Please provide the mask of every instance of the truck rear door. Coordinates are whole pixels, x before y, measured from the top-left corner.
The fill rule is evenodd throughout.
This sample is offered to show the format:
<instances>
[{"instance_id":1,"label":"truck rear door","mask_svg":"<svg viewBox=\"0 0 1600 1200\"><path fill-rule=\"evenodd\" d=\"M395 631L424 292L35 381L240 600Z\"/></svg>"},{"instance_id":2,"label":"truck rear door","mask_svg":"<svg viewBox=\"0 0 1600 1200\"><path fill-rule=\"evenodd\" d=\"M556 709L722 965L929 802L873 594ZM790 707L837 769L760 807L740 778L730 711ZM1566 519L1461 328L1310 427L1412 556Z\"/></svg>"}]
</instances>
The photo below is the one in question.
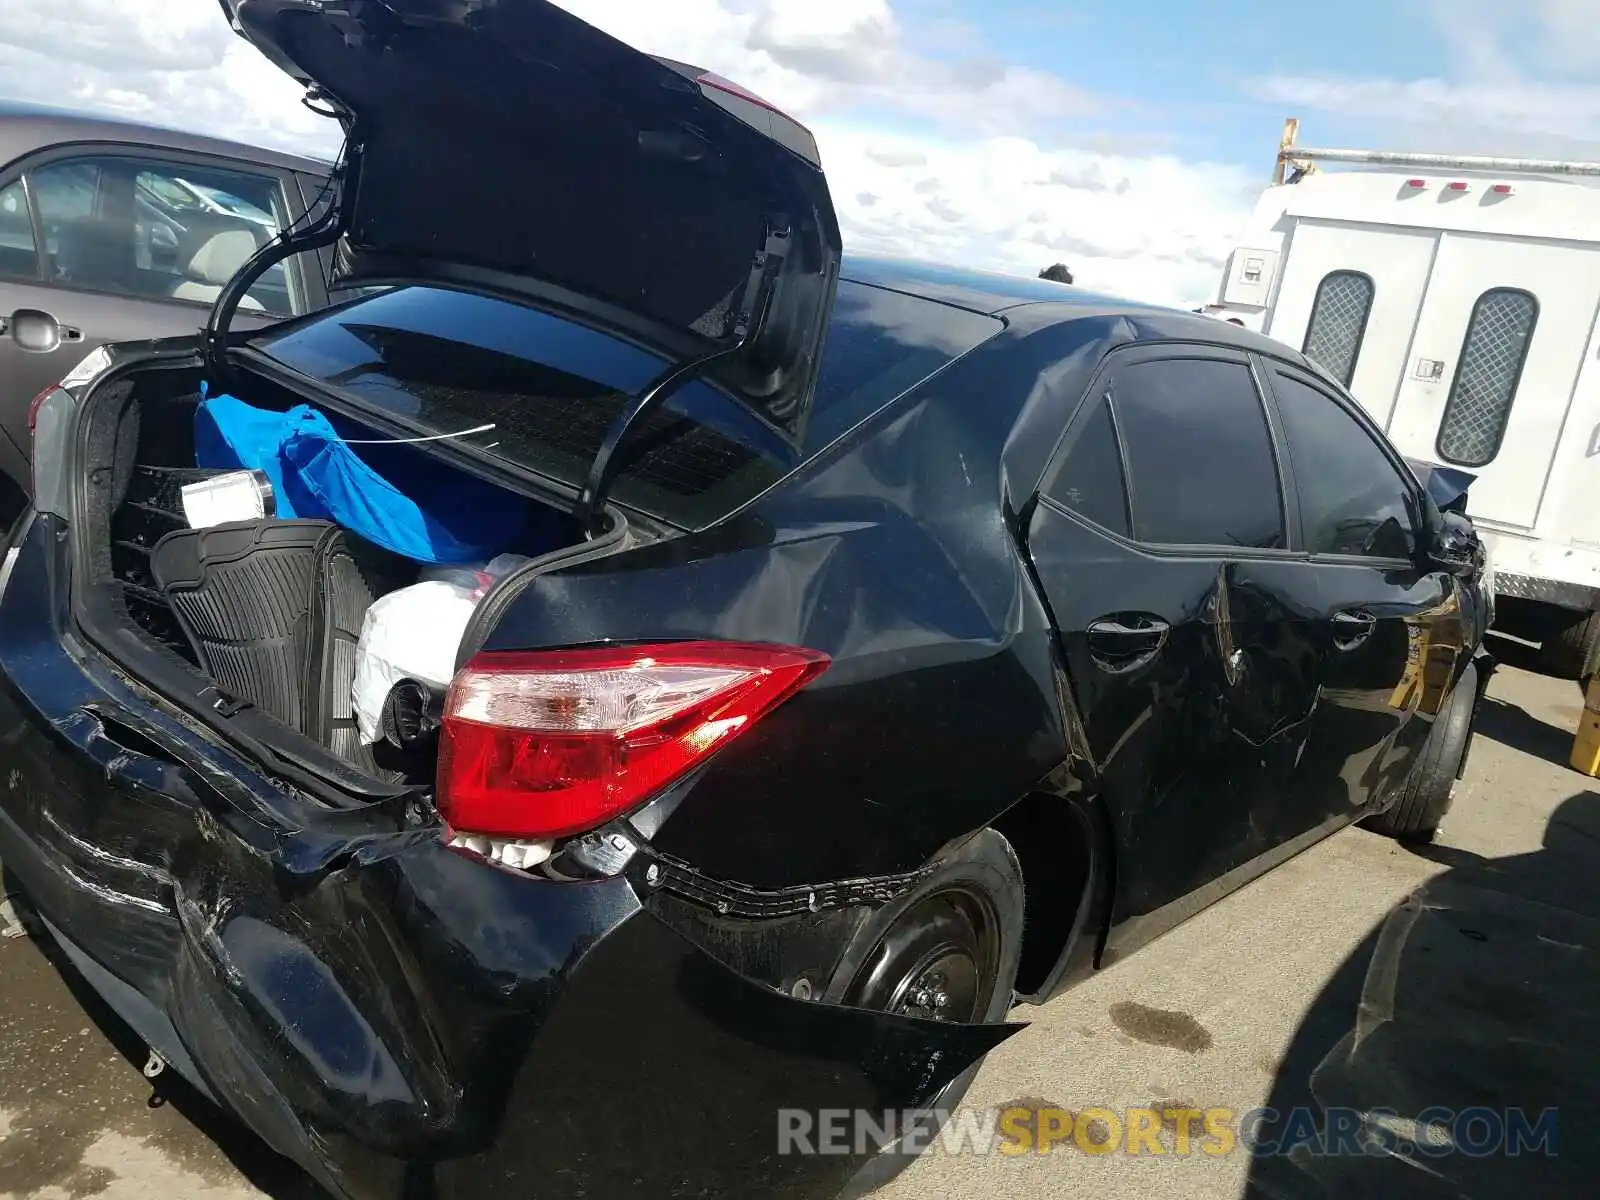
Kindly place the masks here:
<instances>
[{"instance_id":1,"label":"truck rear door","mask_svg":"<svg viewBox=\"0 0 1600 1200\"><path fill-rule=\"evenodd\" d=\"M1600 304L1600 249L1457 233L1443 233L1388 432L1403 454L1459 466L1478 473L1472 488L1473 517L1513 527L1533 528Z\"/></svg>"},{"instance_id":2,"label":"truck rear door","mask_svg":"<svg viewBox=\"0 0 1600 1200\"><path fill-rule=\"evenodd\" d=\"M1378 424L1388 425L1427 285L1437 235L1434 231L1300 218L1294 228L1267 334L1303 351L1348 388Z\"/></svg>"}]
</instances>

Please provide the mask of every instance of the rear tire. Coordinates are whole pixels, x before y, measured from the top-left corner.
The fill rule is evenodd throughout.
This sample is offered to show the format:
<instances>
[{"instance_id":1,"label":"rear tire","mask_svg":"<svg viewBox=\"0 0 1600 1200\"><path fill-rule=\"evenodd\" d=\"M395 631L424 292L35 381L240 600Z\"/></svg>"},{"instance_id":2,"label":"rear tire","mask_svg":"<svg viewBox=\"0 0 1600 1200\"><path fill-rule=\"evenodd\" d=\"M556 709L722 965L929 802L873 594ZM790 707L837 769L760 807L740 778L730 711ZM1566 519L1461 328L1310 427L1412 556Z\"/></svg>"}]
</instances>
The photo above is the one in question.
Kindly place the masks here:
<instances>
[{"instance_id":1,"label":"rear tire","mask_svg":"<svg viewBox=\"0 0 1600 1200\"><path fill-rule=\"evenodd\" d=\"M1540 666L1545 672L1560 678L1583 679L1593 675L1600 666L1600 613L1576 614L1566 610L1559 610L1558 619L1542 642L1539 653Z\"/></svg>"},{"instance_id":2,"label":"rear tire","mask_svg":"<svg viewBox=\"0 0 1600 1200\"><path fill-rule=\"evenodd\" d=\"M853 940L823 995L825 1001L928 1018L974 1023L1002 1022L1014 1002L1014 988L1021 957L1025 894L1021 866L1008 839L988 828L967 841L916 888L875 913ZM837 1200L858 1200L890 1182L920 1156L892 1145L864 1165ZM948 1114L961 1102L981 1066L981 1059L948 1084L928 1107ZM946 998L943 1005L930 1002L929 996Z\"/></svg>"},{"instance_id":3,"label":"rear tire","mask_svg":"<svg viewBox=\"0 0 1600 1200\"><path fill-rule=\"evenodd\" d=\"M1407 844L1425 844L1432 841L1451 804L1454 787L1461 771L1470 736L1477 701L1478 677L1476 664L1469 664L1453 689L1393 807L1364 821L1365 827Z\"/></svg>"}]
</instances>

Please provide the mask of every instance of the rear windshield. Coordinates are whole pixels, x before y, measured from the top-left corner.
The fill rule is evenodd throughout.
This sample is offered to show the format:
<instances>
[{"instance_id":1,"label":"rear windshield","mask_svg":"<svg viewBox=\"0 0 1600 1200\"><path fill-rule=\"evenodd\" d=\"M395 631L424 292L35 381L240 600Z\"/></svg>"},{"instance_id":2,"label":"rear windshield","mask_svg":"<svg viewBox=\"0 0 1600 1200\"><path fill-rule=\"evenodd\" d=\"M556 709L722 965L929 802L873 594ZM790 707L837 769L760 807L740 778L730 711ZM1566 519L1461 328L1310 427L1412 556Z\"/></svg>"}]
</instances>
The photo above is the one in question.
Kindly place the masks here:
<instances>
[{"instance_id":1,"label":"rear windshield","mask_svg":"<svg viewBox=\"0 0 1600 1200\"><path fill-rule=\"evenodd\" d=\"M580 487L606 432L628 401L665 367L664 360L629 343L524 306L438 288L409 286L384 291L308 320L276 328L252 340L255 347L280 363L431 434L466 434L460 440L530 471ZM617 501L687 527L708 525L758 494L861 420L1003 327L999 319L848 280L840 285L814 403L800 447L794 447L732 398L704 382L687 385L633 435L611 493Z\"/></svg>"}]
</instances>

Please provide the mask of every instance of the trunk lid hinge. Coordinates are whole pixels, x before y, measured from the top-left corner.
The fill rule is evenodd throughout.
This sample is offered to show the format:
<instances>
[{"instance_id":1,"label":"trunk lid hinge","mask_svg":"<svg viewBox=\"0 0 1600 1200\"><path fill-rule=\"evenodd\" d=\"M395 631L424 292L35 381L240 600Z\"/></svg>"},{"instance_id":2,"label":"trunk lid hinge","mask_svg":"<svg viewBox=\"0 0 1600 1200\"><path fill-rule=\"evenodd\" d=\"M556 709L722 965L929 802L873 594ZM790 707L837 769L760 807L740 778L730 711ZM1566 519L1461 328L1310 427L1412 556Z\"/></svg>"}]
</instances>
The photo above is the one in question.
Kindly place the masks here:
<instances>
[{"instance_id":1,"label":"trunk lid hinge","mask_svg":"<svg viewBox=\"0 0 1600 1200\"><path fill-rule=\"evenodd\" d=\"M613 422L594 456L574 514L585 536L592 539L600 533L599 518L619 461L619 451L645 420L683 386L702 375L710 367L737 355L757 339L770 311L772 295L789 250L790 226L786 217L772 217L764 247L754 255L748 279L727 341L716 349L683 362L672 364L652 379L632 400Z\"/></svg>"}]
</instances>

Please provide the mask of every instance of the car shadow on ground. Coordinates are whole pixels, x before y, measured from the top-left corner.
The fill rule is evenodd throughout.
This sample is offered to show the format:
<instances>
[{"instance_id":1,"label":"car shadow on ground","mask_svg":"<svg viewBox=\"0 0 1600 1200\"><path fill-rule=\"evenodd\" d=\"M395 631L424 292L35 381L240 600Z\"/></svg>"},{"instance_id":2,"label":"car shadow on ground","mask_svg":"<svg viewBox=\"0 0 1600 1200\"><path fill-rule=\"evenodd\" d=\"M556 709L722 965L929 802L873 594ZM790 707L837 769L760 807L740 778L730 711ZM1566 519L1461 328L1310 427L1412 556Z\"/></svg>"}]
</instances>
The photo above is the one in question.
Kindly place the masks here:
<instances>
[{"instance_id":1,"label":"car shadow on ground","mask_svg":"<svg viewBox=\"0 0 1600 1200\"><path fill-rule=\"evenodd\" d=\"M1600 792L1583 788L1564 800L1549 820L1540 851L1495 860L1440 846L1414 849L1447 869L1392 911L1341 966L1305 1017L1278 1071L1268 1104L1275 1118L1261 1123L1245 1194L1251 1200L1303 1200L1320 1196L1491 1200L1592 1195L1600 1175L1600 1148L1586 1127L1600 1097L1600 886Z\"/></svg>"},{"instance_id":2,"label":"car shadow on ground","mask_svg":"<svg viewBox=\"0 0 1600 1200\"><path fill-rule=\"evenodd\" d=\"M1485 637L1485 647L1500 664L1540 675L1545 674L1537 644L1492 630Z\"/></svg>"},{"instance_id":3,"label":"car shadow on ground","mask_svg":"<svg viewBox=\"0 0 1600 1200\"><path fill-rule=\"evenodd\" d=\"M1487 695L1479 704L1475 721L1476 734L1545 761L1564 767L1568 765L1573 745L1572 729L1563 729L1533 716L1517 705Z\"/></svg>"},{"instance_id":4,"label":"car shadow on ground","mask_svg":"<svg viewBox=\"0 0 1600 1200\"><path fill-rule=\"evenodd\" d=\"M1476 733L1509 747L1564 768L1568 765L1572 744L1572 729L1551 724L1528 712L1519 706L1487 695L1480 703L1475 722ZM1538 674L1544 674L1536 647L1524 641L1491 632L1486 639L1486 647L1500 665ZM1574 721L1583 701L1580 685L1571 680L1571 707Z\"/></svg>"}]
</instances>

